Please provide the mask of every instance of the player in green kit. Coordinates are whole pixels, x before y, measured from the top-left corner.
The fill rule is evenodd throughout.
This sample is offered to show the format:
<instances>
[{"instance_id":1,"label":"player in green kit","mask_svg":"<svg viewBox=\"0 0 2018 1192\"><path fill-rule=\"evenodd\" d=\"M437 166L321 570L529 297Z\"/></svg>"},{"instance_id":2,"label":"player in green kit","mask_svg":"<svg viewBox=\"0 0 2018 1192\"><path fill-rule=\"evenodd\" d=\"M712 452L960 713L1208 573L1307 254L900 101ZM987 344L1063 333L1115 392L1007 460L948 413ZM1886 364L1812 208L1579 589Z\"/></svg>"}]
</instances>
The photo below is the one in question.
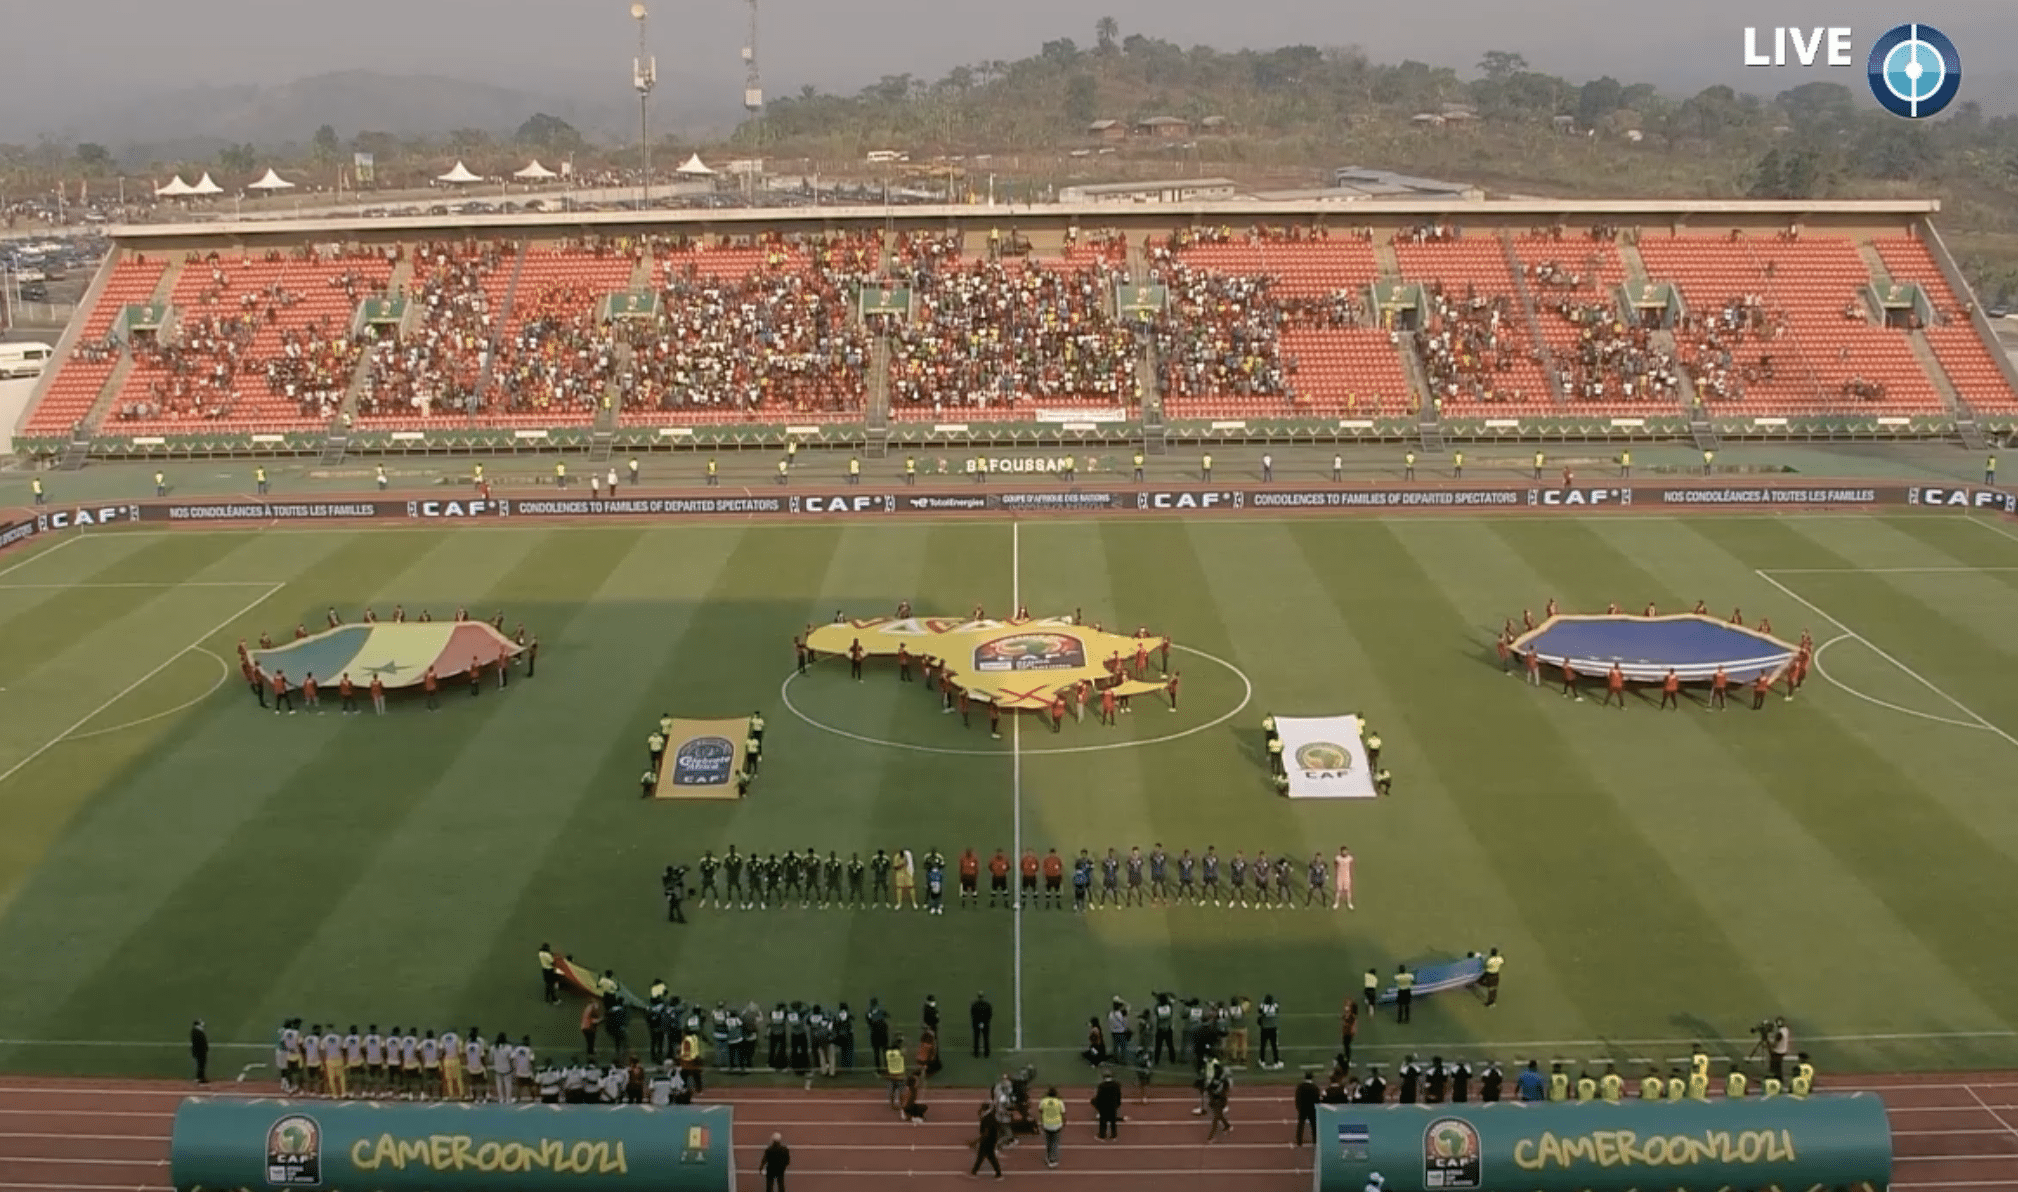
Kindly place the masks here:
<instances>
[{"instance_id":1,"label":"player in green kit","mask_svg":"<svg viewBox=\"0 0 2018 1192\"><path fill-rule=\"evenodd\" d=\"M1742 1071L1734 1067L1727 1076L1725 1094L1728 1099L1741 1100L1747 1095L1748 1087L1748 1080Z\"/></svg>"},{"instance_id":2,"label":"player in green kit","mask_svg":"<svg viewBox=\"0 0 2018 1192\"><path fill-rule=\"evenodd\" d=\"M823 865L815 849L809 847L803 855L802 860L805 882L802 909L809 909L814 901L821 893Z\"/></svg>"},{"instance_id":3,"label":"player in green kit","mask_svg":"<svg viewBox=\"0 0 2018 1192\"><path fill-rule=\"evenodd\" d=\"M1598 1095L1598 1082L1586 1073L1580 1075L1576 1083L1576 1100L1580 1103L1588 1103L1596 1100Z\"/></svg>"},{"instance_id":4,"label":"player in green kit","mask_svg":"<svg viewBox=\"0 0 2018 1192\"><path fill-rule=\"evenodd\" d=\"M780 900L780 906L790 903L797 895L802 893L802 882L804 873L799 854L789 849L784 853L779 871L782 879L782 896Z\"/></svg>"},{"instance_id":5,"label":"player in green kit","mask_svg":"<svg viewBox=\"0 0 2018 1192\"><path fill-rule=\"evenodd\" d=\"M878 848L869 863L872 886L872 905L882 907L890 905L892 861L883 848Z\"/></svg>"},{"instance_id":6,"label":"player in green kit","mask_svg":"<svg viewBox=\"0 0 2018 1192\"><path fill-rule=\"evenodd\" d=\"M728 849L723 859L723 866L728 906L749 909L743 882L745 863L744 859L732 844Z\"/></svg>"},{"instance_id":7,"label":"player in green kit","mask_svg":"<svg viewBox=\"0 0 2018 1192\"><path fill-rule=\"evenodd\" d=\"M847 866L847 872L849 892L849 905L855 908L862 908L865 903L865 885L866 865L857 853L852 853Z\"/></svg>"},{"instance_id":8,"label":"player in green kit","mask_svg":"<svg viewBox=\"0 0 2018 1192\"><path fill-rule=\"evenodd\" d=\"M717 883L717 878L720 862L710 850L705 850L697 865L700 878L700 887L696 905L704 907L709 905L711 899L716 906L721 906L721 898Z\"/></svg>"},{"instance_id":9,"label":"player in green kit","mask_svg":"<svg viewBox=\"0 0 2018 1192\"><path fill-rule=\"evenodd\" d=\"M1663 1099L1664 1091L1664 1083L1654 1069L1650 1067L1640 1084L1640 1099L1644 1101L1659 1101Z\"/></svg>"},{"instance_id":10,"label":"player in green kit","mask_svg":"<svg viewBox=\"0 0 2018 1192\"><path fill-rule=\"evenodd\" d=\"M836 851L831 851L823 864L825 883L824 895L821 905L822 909L843 904L842 883L843 864Z\"/></svg>"},{"instance_id":11,"label":"player in green kit","mask_svg":"<svg viewBox=\"0 0 2018 1192\"><path fill-rule=\"evenodd\" d=\"M1679 1103L1685 1100L1687 1095L1687 1082L1683 1077L1680 1068L1671 1068L1666 1087L1666 1100L1673 1103Z\"/></svg>"},{"instance_id":12,"label":"player in green kit","mask_svg":"<svg viewBox=\"0 0 2018 1192\"><path fill-rule=\"evenodd\" d=\"M761 867L762 879L762 891L760 906L764 909L769 909L774 905L782 905L780 892L784 879L785 870L777 855L773 853L758 863Z\"/></svg>"},{"instance_id":13,"label":"player in green kit","mask_svg":"<svg viewBox=\"0 0 2018 1192\"><path fill-rule=\"evenodd\" d=\"M1601 1097L1605 1102L1616 1104L1621 1102L1623 1089L1623 1081L1616 1070L1615 1064L1608 1063L1599 1082Z\"/></svg>"}]
</instances>

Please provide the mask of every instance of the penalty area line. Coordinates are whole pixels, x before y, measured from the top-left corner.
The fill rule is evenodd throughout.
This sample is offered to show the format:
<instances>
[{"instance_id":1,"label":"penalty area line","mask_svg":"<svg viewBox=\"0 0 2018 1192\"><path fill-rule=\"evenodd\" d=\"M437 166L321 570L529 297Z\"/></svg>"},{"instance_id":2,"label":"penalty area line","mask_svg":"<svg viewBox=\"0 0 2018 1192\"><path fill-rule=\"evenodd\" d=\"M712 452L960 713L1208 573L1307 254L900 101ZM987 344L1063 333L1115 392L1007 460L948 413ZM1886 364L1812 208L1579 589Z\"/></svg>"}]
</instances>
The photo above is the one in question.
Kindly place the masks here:
<instances>
[{"instance_id":1,"label":"penalty area line","mask_svg":"<svg viewBox=\"0 0 2018 1192\"><path fill-rule=\"evenodd\" d=\"M177 651L55 736L0 773L0 785L56 746L70 739L99 716L158 675L185 655L202 648L204 644L250 613L284 588L285 584L277 583L268 587L264 592L209 630Z\"/></svg>"},{"instance_id":2,"label":"penalty area line","mask_svg":"<svg viewBox=\"0 0 2018 1192\"><path fill-rule=\"evenodd\" d=\"M1757 576L1787 596L1838 628L1844 635L1857 641L1928 690L1949 703L1978 726L1998 736L2018 748L2018 737L1992 723L1904 662L1880 647L1842 621L1775 578L1764 569L1754 569Z\"/></svg>"}]
</instances>

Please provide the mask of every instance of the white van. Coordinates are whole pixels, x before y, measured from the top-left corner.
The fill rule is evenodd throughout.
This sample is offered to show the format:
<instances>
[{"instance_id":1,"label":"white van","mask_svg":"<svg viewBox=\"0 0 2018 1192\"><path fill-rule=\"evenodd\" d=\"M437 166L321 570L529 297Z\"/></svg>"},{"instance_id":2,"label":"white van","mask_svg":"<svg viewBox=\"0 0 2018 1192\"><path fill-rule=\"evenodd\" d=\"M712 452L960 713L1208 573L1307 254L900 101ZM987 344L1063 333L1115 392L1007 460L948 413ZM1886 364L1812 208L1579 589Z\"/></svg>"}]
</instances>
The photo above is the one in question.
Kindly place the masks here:
<instances>
[{"instance_id":1,"label":"white van","mask_svg":"<svg viewBox=\"0 0 2018 1192\"><path fill-rule=\"evenodd\" d=\"M47 344L36 342L9 342L0 344L0 379L32 378L40 376L53 355L53 349Z\"/></svg>"}]
</instances>

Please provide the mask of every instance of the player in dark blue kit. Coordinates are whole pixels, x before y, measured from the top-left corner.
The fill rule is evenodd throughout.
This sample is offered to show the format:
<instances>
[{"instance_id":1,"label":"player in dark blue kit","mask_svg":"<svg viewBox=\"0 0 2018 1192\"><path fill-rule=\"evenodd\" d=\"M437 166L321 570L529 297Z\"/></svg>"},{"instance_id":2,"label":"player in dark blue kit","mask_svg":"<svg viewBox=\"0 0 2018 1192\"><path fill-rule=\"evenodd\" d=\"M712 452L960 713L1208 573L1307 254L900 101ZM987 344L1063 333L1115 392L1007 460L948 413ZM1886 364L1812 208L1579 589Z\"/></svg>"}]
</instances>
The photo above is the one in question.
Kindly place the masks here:
<instances>
[{"instance_id":1,"label":"player in dark blue kit","mask_svg":"<svg viewBox=\"0 0 2018 1192\"><path fill-rule=\"evenodd\" d=\"M1216 851L1216 846L1209 846L1201 864L1203 893L1201 903L1208 897L1215 906L1222 905L1220 878L1221 861Z\"/></svg>"},{"instance_id":2,"label":"player in dark blue kit","mask_svg":"<svg viewBox=\"0 0 2018 1192\"><path fill-rule=\"evenodd\" d=\"M1100 861L1102 882L1098 905L1105 905L1112 903L1118 906L1120 902L1119 875L1121 861L1111 847Z\"/></svg>"},{"instance_id":3,"label":"player in dark blue kit","mask_svg":"<svg viewBox=\"0 0 2018 1192\"><path fill-rule=\"evenodd\" d=\"M1196 860L1187 848L1182 851L1178 860L1178 884L1177 895L1178 901L1188 904L1197 901L1197 893L1195 881L1197 864Z\"/></svg>"},{"instance_id":4,"label":"player in dark blue kit","mask_svg":"<svg viewBox=\"0 0 2018 1192\"><path fill-rule=\"evenodd\" d=\"M1243 907L1247 906L1246 885L1248 873L1248 863L1243 852L1237 849L1228 867L1229 879L1228 907L1237 905Z\"/></svg>"},{"instance_id":5,"label":"player in dark blue kit","mask_svg":"<svg viewBox=\"0 0 2018 1192\"><path fill-rule=\"evenodd\" d=\"M1080 913L1087 912L1093 878L1094 866L1085 849L1081 851L1074 864L1072 879L1073 885L1074 911Z\"/></svg>"},{"instance_id":6,"label":"player in dark blue kit","mask_svg":"<svg viewBox=\"0 0 2018 1192\"><path fill-rule=\"evenodd\" d=\"M1293 885L1294 881L1294 867L1286 851L1276 859L1275 867L1278 906L1286 908L1294 905Z\"/></svg>"},{"instance_id":7,"label":"player in dark blue kit","mask_svg":"<svg viewBox=\"0 0 2018 1192\"><path fill-rule=\"evenodd\" d=\"M1164 905L1169 899L1170 892L1168 882L1168 856L1159 842L1154 847L1149 856L1150 885L1151 897L1157 906Z\"/></svg>"},{"instance_id":8,"label":"player in dark blue kit","mask_svg":"<svg viewBox=\"0 0 2018 1192\"><path fill-rule=\"evenodd\" d=\"M1127 860L1127 889L1124 905L1142 906L1145 900L1144 884L1145 870L1145 859L1138 847L1132 847Z\"/></svg>"}]
</instances>

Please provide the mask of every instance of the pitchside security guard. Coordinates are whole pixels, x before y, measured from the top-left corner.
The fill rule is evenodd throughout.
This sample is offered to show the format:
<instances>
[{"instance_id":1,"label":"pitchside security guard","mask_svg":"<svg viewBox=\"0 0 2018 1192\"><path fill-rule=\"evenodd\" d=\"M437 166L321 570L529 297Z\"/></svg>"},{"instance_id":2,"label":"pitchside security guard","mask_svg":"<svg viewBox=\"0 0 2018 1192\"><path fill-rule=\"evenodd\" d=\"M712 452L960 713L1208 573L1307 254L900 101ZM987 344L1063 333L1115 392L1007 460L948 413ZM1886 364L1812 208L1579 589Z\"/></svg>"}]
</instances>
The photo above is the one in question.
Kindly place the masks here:
<instances>
[{"instance_id":1,"label":"pitchside security guard","mask_svg":"<svg viewBox=\"0 0 2018 1192\"><path fill-rule=\"evenodd\" d=\"M559 975L557 971L555 958L549 944L543 942L538 948L538 959L543 985L543 999L548 1004L557 1004L559 1000Z\"/></svg>"}]
</instances>

